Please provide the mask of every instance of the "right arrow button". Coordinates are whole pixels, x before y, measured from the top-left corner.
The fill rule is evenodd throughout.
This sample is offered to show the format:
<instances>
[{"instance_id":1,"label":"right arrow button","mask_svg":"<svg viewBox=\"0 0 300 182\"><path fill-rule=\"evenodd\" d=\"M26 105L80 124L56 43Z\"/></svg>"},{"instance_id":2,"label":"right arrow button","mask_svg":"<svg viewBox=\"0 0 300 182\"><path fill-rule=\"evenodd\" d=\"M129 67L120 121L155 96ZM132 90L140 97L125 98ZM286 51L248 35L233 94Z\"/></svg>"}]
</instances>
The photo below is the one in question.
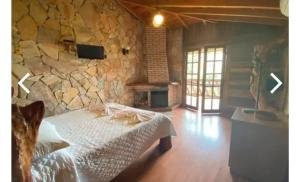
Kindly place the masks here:
<instances>
[{"instance_id":1,"label":"right arrow button","mask_svg":"<svg viewBox=\"0 0 300 182\"><path fill-rule=\"evenodd\" d=\"M269 92L272 94L282 85L282 81L277 78L279 77L276 77L272 72L270 75L273 79L277 81L277 85Z\"/></svg>"}]
</instances>

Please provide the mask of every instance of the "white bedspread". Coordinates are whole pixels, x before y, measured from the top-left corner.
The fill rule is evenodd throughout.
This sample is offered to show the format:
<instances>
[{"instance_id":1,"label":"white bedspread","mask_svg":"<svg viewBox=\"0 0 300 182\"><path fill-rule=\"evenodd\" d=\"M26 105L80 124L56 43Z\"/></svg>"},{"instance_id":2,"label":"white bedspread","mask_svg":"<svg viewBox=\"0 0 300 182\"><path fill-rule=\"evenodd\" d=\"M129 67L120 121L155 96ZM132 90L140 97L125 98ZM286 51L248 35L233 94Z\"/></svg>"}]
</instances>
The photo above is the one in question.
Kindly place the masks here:
<instances>
[{"instance_id":1,"label":"white bedspread","mask_svg":"<svg viewBox=\"0 0 300 182\"><path fill-rule=\"evenodd\" d=\"M138 158L155 141L160 138L168 136L175 136L176 134L170 119L162 114L148 111L141 110L113 103L110 103L106 106L112 109L132 111L137 113L144 118L150 117L150 120L133 125L128 125L119 121L111 121L110 116L96 117L96 114L85 109L70 112L60 115L47 118L45 120L55 125L58 132L63 138L71 144L70 147L56 151L46 156L39 160L34 162L32 169L34 181L73 181L106 182L111 180Z\"/></svg>"}]
</instances>

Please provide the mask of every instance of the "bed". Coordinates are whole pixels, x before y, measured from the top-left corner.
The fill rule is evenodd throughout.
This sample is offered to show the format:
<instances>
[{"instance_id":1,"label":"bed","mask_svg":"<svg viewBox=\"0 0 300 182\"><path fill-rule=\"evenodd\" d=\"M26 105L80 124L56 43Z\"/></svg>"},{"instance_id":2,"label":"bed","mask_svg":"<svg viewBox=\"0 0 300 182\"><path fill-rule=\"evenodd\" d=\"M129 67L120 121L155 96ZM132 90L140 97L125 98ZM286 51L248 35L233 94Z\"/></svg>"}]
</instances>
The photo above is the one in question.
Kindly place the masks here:
<instances>
[{"instance_id":1,"label":"bed","mask_svg":"<svg viewBox=\"0 0 300 182\"><path fill-rule=\"evenodd\" d=\"M88 181L101 181L105 182L110 181L131 164L157 140L160 139L159 147L163 151L168 150L171 146L171 136L177 135L169 117L159 113L137 109L114 103L110 103L105 106L108 111L106 115L100 116L96 113L86 109L77 110L51 117L45 118L42 122L48 122L54 125L59 135L71 145L68 147L52 152L33 161L32 170L33 181L79 181L83 182ZM140 122L134 124L130 124L120 121L120 117L116 119L111 116L119 112L127 112L135 114Z\"/></svg>"}]
</instances>

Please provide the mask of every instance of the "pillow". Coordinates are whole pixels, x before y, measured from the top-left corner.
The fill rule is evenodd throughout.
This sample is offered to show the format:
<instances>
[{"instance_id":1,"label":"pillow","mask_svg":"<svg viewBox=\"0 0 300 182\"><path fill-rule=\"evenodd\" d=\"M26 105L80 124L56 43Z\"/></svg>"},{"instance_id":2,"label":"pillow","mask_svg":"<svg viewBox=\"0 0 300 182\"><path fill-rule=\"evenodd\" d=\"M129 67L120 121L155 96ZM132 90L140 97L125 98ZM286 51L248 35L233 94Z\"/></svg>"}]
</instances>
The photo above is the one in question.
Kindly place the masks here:
<instances>
[{"instance_id":1,"label":"pillow","mask_svg":"<svg viewBox=\"0 0 300 182\"><path fill-rule=\"evenodd\" d=\"M141 122L138 117L137 113L128 111L123 111L116 113L111 116L111 119L115 120L120 121L126 124L136 124Z\"/></svg>"},{"instance_id":2,"label":"pillow","mask_svg":"<svg viewBox=\"0 0 300 182\"><path fill-rule=\"evenodd\" d=\"M68 144L57 132L54 125L46 121L43 121L40 126L38 135L37 142L35 149L35 154L34 152L33 160L37 159L57 150L64 148L69 146L69 142Z\"/></svg>"},{"instance_id":3,"label":"pillow","mask_svg":"<svg viewBox=\"0 0 300 182\"><path fill-rule=\"evenodd\" d=\"M96 114L96 117L106 116L108 113L107 106L106 108L105 104L90 104L88 108L88 111L92 112Z\"/></svg>"}]
</instances>

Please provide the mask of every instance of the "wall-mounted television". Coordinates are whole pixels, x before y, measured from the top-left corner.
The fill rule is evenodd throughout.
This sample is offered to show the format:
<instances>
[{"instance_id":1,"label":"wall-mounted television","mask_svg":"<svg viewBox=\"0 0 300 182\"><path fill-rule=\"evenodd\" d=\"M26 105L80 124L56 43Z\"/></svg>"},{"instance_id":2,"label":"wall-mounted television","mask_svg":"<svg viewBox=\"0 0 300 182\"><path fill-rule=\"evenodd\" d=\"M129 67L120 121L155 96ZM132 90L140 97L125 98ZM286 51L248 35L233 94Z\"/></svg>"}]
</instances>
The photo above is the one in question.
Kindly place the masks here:
<instances>
[{"instance_id":1,"label":"wall-mounted television","mask_svg":"<svg viewBox=\"0 0 300 182\"><path fill-rule=\"evenodd\" d=\"M80 44L76 44L77 50L77 54L79 58L94 59L104 59L105 57L104 51L104 47L103 46L89 45Z\"/></svg>"}]
</instances>

